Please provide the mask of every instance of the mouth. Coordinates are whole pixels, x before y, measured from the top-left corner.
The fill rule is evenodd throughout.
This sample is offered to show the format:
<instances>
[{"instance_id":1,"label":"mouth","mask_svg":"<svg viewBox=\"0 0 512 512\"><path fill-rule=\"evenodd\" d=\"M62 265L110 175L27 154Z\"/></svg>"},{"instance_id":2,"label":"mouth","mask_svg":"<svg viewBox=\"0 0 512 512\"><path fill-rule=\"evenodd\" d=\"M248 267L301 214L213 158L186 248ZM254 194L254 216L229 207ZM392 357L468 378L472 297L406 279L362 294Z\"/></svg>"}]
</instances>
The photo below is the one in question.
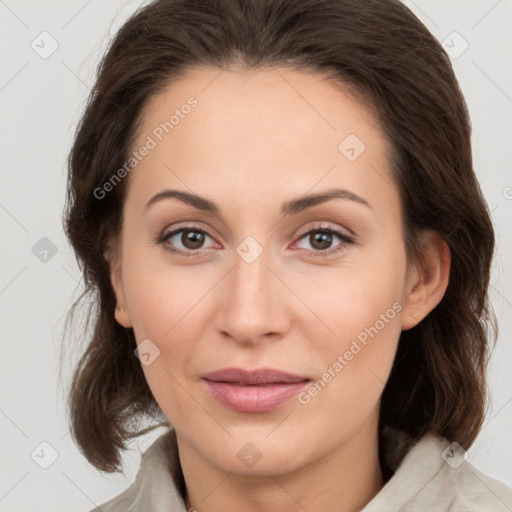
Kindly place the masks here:
<instances>
[{"instance_id":1,"label":"mouth","mask_svg":"<svg viewBox=\"0 0 512 512\"><path fill-rule=\"evenodd\" d=\"M214 398L224 406L232 410L240 412L267 412L275 409L286 403L311 381L310 378L270 368L264 368L250 371L237 368L226 368L202 376L202 380Z\"/></svg>"}]
</instances>

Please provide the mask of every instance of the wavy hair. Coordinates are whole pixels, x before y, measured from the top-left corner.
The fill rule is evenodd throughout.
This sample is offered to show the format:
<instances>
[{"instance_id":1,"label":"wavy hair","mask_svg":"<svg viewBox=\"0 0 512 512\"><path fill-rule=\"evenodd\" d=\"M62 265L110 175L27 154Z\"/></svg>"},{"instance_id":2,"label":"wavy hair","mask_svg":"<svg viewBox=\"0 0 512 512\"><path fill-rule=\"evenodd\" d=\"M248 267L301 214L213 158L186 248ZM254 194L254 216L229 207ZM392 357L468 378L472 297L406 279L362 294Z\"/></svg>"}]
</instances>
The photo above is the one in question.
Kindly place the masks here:
<instances>
[{"instance_id":1,"label":"wavy hair","mask_svg":"<svg viewBox=\"0 0 512 512\"><path fill-rule=\"evenodd\" d=\"M103 472L121 471L121 455L129 440L167 423L149 388L134 350L136 346L133 329L120 326L114 318L115 301L106 252L119 236L127 179L123 180L102 200L94 194L129 158L142 111L149 99L194 67L215 66L221 69L240 65L252 70L276 65L316 73L349 90L376 114L392 148L391 165L403 212L405 245L411 258L421 257L416 235L427 227L439 233L451 251L451 267L447 291L438 306L417 326L401 333L392 372L382 394L379 432L386 426L401 430L415 440L432 431L468 449L481 429L487 405L486 367L496 333L495 318L488 299L490 268L494 247L494 234L489 212L474 172L470 139L471 129L467 108L447 54L435 38L408 8L397 0L173 0L156 0L140 8L124 23L111 42L98 67L96 80L79 122L68 159L68 184L64 228L84 276L85 290L69 310L66 326L74 319L77 307L88 300L89 309L82 338L86 346L74 369L68 399L72 437L90 463ZM161 422L148 428L139 428L143 418Z\"/></svg>"}]
</instances>

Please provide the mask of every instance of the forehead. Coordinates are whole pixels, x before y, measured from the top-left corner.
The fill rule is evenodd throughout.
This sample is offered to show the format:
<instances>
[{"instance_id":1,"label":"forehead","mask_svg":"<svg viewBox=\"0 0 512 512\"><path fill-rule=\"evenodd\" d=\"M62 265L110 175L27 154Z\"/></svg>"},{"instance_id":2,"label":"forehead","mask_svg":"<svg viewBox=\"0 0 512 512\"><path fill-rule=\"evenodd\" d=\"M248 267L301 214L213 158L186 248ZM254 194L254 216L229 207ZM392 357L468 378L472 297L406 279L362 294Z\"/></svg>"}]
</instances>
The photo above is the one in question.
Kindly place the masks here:
<instances>
[{"instance_id":1,"label":"forehead","mask_svg":"<svg viewBox=\"0 0 512 512\"><path fill-rule=\"evenodd\" d=\"M152 132L162 123L169 121L175 112L179 117L171 122L174 137L188 134L187 126L192 124L196 138L216 128L232 141L246 141L248 134L258 134L258 140L251 141L252 145L280 136L283 141L292 137L317 143L327 137L326 143L332 141L336 143L337 139L347 131L361 135L377 123L369 107L356 102L347 85L330 83L324 76L303 70L271 67L254 70L236 68L227 70L211 67L202 67L189 70L185 76L171 83L161 92L150 98L142 114L144 133ZM198 103L192 110L185 107L192 97ZM180 122L188 117L193 120L186 123ZM180 109L188 110L183 114Z\"/></svg>"},{"instance_id":2,"label":"forehead","mask_svg":"<svg viewBox=\"0 0 512 512\"><path fill-rule=\"evenodd\" d=\"M354 99L351 95L319 75L287 68L269 68L254 70L239 69L221 70L217 68L204 67L191 70L184 76L147 101L134 150L150 141L152 148L136 167L130 178L138 196L147 196L165 185L179 185L182 189L187 187L197 192L211 191L212 196L229 194L237 198L243 189L250 188L254 194L277 195L281 198L287 189L293 197L307 192L318 184L359 188L361 180L377 180L382 188L383 173L388 172L388 144L371 110Z\"/></svg>"}]
</instances>

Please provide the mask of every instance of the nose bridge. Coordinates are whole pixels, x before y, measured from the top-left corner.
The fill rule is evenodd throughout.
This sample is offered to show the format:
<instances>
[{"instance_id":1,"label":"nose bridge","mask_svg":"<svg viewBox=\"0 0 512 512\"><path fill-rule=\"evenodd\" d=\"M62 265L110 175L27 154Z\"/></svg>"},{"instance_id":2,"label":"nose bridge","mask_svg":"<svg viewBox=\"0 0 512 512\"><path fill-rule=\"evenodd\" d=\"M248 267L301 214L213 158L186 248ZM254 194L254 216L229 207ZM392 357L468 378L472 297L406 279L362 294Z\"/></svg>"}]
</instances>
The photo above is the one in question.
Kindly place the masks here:
<instances>
[{"instance_id":1,"label":"nose bridge","mask_svg":"<svg viewBox=\"0 0 512 512\"><path fill-rule=\"evenodd\" d=\"M249 300L250 303L254 304L258 301L265 302L261 300L269 290L270 285L269 280L271 274L268 268L270 251L268 247L264 248L254 237L248 236L237 246L235 250L233 276L233 293L238 297L239 301Z\"/></svg>"},{"instance_id":2,"label":"nose bridge","mask_svg":"<svg viewBox=\"0 0 512 512\"><path fill-rule=\"evenodd\" d=\"M219 315L220 321L218 328L241 342L255 342L265 334L281 332L285 324L282 323L284 310L283 305L277 304L281 296L276 288L279 283L270 268L272 264L270 260L270 248L264 247L253 236L248 236L236 247L233 257L233 268L226 277L228 281L227 292L223 302L222 310Z\"/></svg>"}]
</instances>

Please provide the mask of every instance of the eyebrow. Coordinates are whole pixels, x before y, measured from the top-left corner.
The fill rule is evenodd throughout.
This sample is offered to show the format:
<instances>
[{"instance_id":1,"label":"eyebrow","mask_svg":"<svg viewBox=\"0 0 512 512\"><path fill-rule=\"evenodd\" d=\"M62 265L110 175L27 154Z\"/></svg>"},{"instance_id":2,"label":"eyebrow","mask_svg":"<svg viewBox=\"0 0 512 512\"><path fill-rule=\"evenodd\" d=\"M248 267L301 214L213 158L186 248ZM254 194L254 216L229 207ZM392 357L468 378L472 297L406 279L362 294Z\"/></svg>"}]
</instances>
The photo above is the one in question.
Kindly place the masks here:
<instances>
[{"instance_id":1,"label":"eyebrow","mask_svg":"<svg viewBox=\"0 0 512 512\"><path fill-rule=\"evenodd\" d=\"M297 214L316 205L335 199L344 199L353 201L366 206L372 208L370 204L363 198L348 190L347 189L330 189L320 193L312 194L288 201L283 204L281 209L282 215L290 215ZM146 210L155 203L168 198L176 198L200 210L210 212L216 215L220 214L220 209L217 204L209 200L198 195L178 190L166 189L152 197L146 204L144 209Z\"/></svg>"}]
</instances>

